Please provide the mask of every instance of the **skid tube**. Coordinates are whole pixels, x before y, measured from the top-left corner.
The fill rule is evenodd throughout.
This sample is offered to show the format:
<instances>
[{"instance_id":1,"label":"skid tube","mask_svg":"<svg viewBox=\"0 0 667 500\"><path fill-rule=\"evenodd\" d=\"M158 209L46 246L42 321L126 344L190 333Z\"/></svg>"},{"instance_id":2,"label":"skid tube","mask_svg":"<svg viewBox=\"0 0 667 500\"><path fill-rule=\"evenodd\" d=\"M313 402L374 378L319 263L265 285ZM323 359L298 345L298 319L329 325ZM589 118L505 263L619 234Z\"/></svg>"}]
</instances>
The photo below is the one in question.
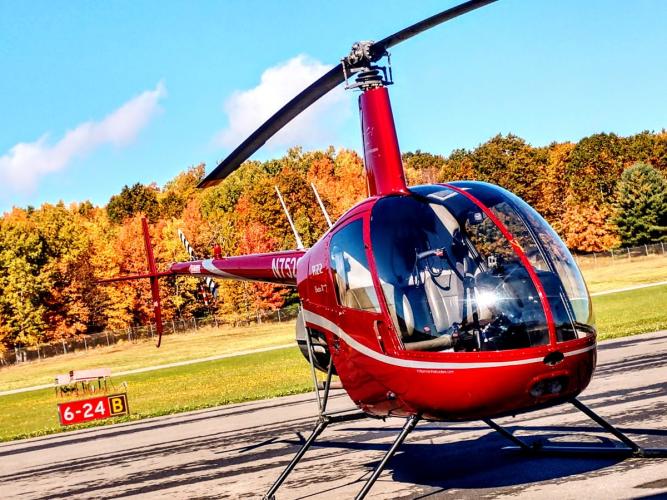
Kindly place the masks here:
<instances>
[{"instance_id":1,"label":"skid tube","mask_svg":"<svg viewBox=\"0 0 667 500\"><path fill-rule=\"evenodd\" d=\"M583 456L607 458L611 457L630 458L667 458L667 448L644 448L631 439L621 431L577 399L573 398L569 402L577 409L593 420L604 430L611 434L624 444L624 447L608 446L557 446L543 445L540 441L529 444L515 436L511 432L489 419L484 419L484 423L512 442L517 446L507 446L502 449L524 452L537 455L558 456Z\"/></svg>"}]
</instances>

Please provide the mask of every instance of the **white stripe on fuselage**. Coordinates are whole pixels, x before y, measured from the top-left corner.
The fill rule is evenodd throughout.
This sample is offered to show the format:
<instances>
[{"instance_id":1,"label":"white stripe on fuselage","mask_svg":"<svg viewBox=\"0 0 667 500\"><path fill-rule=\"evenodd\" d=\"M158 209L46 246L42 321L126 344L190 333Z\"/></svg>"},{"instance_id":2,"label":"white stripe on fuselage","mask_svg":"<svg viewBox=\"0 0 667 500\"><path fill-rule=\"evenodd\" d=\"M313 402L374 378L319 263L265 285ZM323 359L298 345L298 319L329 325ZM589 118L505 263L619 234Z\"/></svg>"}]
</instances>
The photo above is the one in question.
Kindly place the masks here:
<instances>
[{"instance_id":1,"label":"white stripe on fuselage","mask_svg":"<svg viewBox=\"0 0 667 500\"><path fill-rule=\"evenodd\" d=\"M315 313L304 309L304 317L305 321L321 328L326 329L343 340L353 349L373 359L386 364L407 368L440 370L489 368L522 365L537 363L543 363L544 357L515 360L500 362L435 362L403 359L388 356L373 350L354 339L333 322ZM564 357L568 357L584 353L594 349L597 345L593 345L574 351L564 353Z\"/></svg>"},{"instance_id":2,"label":"white stripe on fuselage","mask_svg":"<svg viewBox=\"0 0 667 500\"><path fill-rule=\"evenodd\" d=\"M212 274L213 274L227 278L234 279L240 279L239 277L221 270L213 265L213 259L207 259L202 261L202 267L207 271Z\"/></svg>"}]
</instances>

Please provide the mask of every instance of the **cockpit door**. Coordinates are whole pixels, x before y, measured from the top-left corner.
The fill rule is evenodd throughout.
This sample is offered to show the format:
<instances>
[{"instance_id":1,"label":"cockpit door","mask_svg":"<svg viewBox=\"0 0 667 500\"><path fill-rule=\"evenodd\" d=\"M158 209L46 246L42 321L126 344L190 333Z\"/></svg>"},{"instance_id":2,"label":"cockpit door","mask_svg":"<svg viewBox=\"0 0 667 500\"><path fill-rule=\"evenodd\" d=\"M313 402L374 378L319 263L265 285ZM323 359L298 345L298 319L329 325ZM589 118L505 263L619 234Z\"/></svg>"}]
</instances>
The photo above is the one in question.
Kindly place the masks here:
<instances>
[{"instance_id":1,"label":"cockpit door","mask_svg":"<svg viewBox=\"0 0 667 500\"><path fill-rule=\"evenodd\" d=\"M368 250L364 235L364 218L360 217L350 221L333 234L330 241L329 252L330 265L332 272L340 326L345 334L376 351L382 351L385 347L382 338L386 331L378 297L374 284L368 258Z\"/></svg>"}]
</instances>

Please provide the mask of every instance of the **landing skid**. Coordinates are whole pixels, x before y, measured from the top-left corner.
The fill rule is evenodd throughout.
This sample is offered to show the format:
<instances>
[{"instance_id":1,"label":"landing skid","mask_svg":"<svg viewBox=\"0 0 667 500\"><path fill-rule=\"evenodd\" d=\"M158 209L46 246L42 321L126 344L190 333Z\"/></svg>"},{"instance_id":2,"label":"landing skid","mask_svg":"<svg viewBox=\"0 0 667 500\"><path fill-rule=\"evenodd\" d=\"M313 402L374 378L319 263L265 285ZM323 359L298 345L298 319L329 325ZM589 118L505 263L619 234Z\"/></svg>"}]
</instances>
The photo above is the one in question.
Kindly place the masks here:
<instances>
[{"instance_id":1,"label":"landing skid","mask_svg":"<svg viewBox=\"0 0 667 500\"><path fill-rule=\"evenodd\" d=\"M533 455L562 456L582 456L606 458L667 458L667 448L645 448L639 445L622 432L583 403L575 398L569 401L572 405L597 423L600 427L614 436L626 446L621 447L609 446L560 446L544 445L539 442L529 444L515 436L511 432L489 419L483 419L486 424L516 445L506 447L502 449L519 451Z\"/></svg>"},{"instance_id":2,"label":"landing skid","mask_svg":"<svg viewBox=\"0 0 667 500\"><path fill-rule=\"evenodd\" d=\"M490 419L482 419L485 423L515 445L502 448L506 450L516 450L533 455L564 456L574 456L636 458L667 458L667 449L641 447L617 428L594 412L579 400L574 398L569 401L573 406L593 420L604 430L616 437L625 446L621 447L607 446L558 446L544 445L539 442L527 443L513 434L508 430ZM325 382L321 383L317 380L316 370L312 354L312 347L309 334L307 337L309 357L318 411L318 418L314 429L290 462L263 498L267 500L275 500L275 494L280 487L321 433L332 423L346 422L366 418L369 416L356 407L332 412L327 411L330 390L337 387L332 387L333 363L329 364ZM364 499L391 458L420 420L420 416L415 415L408 418L394 442L354 500Z\"/></svg>"},{"instance_id":3,"label":"landing skid","mask_svg":"<svg viewBox=\"0 0 667 500\"><path fill-rule=\"evenodd\" d=\"M309 358L318 409L318 419L315 427L312 432L279 477L264 496L264 500L275 500L275 494L279 488L322 432L331 424L368 418L367 414L355 407L349 409L331 412L326 411L329 400L329 393L332 386L333 365L330 361L325 383L318 382L312 352L309 334L306 338L308 345ZM363 487L355 499L360 500L365 497L381 474L388 462L398 449L410 432L414 429L420 418L416 416L412 416L407 419L401 431L394 442Z\"/></svg>"}]
</instances>

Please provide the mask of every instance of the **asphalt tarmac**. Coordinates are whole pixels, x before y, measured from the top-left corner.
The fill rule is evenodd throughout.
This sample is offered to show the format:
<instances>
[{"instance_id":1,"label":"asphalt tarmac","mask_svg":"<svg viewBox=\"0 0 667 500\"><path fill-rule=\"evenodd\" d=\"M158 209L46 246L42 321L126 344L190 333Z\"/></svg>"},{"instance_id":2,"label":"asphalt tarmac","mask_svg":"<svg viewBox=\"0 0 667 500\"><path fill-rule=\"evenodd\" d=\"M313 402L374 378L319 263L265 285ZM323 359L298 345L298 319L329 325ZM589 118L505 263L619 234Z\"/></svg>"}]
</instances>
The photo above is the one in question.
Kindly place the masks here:
<instances>
[{"instance_id":1,"label":"asphalt tarmac","mask_svg":"<svg viewBox=\"0 0 667 500\"><path fill-rule=\"evenodd\" d=\"M0 497L33 499L80 498L259 498L265 493L313 427L316 407L311 394L216 408L137 422L0 444ZM423 421L408 438L371 491L369 498L551 498L566 499L667 498L667 459L636 459L576 457L532 457L503 449L509 442L481 422L432 424ZM601 343L598 364L594 380L579 399L644 446L667 448L667 331ZM366 419L329 426L277 494L277 498L354 498L402 426L402 419ZM599 426L571 406L563 406L497 421L529 442L539 439L560 445L573 443L610 444L614 438L599 431ZM332 402L338 407L349 403L340 390Z\"/></svg>"}]
</instances>

